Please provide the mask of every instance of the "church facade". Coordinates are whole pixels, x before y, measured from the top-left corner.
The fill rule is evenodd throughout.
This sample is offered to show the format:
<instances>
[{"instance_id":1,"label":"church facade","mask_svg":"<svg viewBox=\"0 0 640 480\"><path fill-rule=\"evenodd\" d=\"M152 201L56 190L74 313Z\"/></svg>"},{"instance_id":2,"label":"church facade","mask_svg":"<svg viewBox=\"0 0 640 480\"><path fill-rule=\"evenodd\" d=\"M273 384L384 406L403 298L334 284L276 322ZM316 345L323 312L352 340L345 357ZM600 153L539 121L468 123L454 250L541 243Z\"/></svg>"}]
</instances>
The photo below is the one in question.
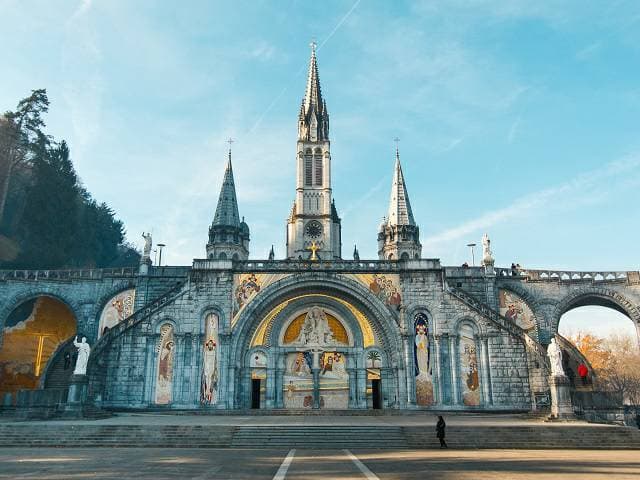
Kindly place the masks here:
<instances>
[{"instance_id":1,"label":"church facade","mask_svg":"<svg viewBox=\"0 0 640 480\"><path fill-rule=\"evenodd\" d=\"M295 198L287 221L286 260L249 261L249 227L239 213L230 153L204 259L195 260L185 279L177 276L178 288L155 313L118 335L118 330L106 332L106 337L117 335L108 345L99 344L91 365L91 397L103 405L121 407L166 406L180 408L356 409L387 408L531 409L533 391L544 377L544 359L537 364L529 360L537 354L524 340L525 332L518 336L484 317L477 309L446 291L445 283L452 281L480 294L483 300L499 310L492 258L485 258L486 267L470 270L444 269L436 259L423 259L418 227L413 215L398 152L392 176L389 209L378 231L379 259L361 262L356 249L353 260L342 259L341 222L332 196L329 112L321 90L316 54L312 48L306 87L298 118ZM158 277L151 266L134 291L136 310L154 300L144 285L166 284L166 275Z\"/></svg>"},{"instance_id":2,"label":"church facade","mask_svg":"<svg viewBox=\"0 0 640 480\"><path fill-rule=\"evenodd\" d=\"M312 47L306 90L299 112L294 201L286 225L286 259L276 259L272 251L267 260L249 260L251 230L239 213L230 151L219 199L202 258L187 267L158 267L151 264L147 245L139 271L129 275L103 271L98 277L57 282L51 274L4 277L0 293L12 300L0 308L4 346L10 346L21 322L7 320L23 301L43 295L61 300L74 314L78 325L67 332L87 337L92 348L87 370L87 400L101 407L136 409L363 409L540 410L550 406L549 365L545 348L557 333L560 316L571 308L591 303L610 306L626 314L640 328L640 277L637 272L614 272L597 282L597 275L570 275L495 268L488 237L484 237L481 267L447 267L437 259L423 258L419 229L413 214L398 151L392 173L389 208L378 230L378 259L343 258L340 218L332 196L328 105L322 95L315 51ZM54 373L68 369L73 343L61 341L38 366L33 384L46 388ZM586 361L570 343L558 336L569 370Z\"/></svg>"}]
</instances>

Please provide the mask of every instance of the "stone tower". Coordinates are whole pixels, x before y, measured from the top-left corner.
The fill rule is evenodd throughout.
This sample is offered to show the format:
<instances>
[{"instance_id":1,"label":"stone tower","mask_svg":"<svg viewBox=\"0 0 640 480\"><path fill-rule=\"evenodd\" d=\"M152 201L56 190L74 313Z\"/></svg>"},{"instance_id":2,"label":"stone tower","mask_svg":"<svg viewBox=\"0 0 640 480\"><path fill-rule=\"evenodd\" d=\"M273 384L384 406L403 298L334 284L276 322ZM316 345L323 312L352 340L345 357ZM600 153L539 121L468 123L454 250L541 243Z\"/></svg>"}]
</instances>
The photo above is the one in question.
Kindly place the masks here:
<instances>
[{"instance_id":1,"label":"stone tower","mask_svg":"<svg viewBox=\"0 0 640 480\"><path fill-rule=\"evenodd\" d=\"M228 159L220 194L214 218L209 230L209 238L206 248L207 259L219 259L248 260L249 251L250 232L248 226L244 221L244 217L240 220L231 160L231 150L229 150Z\"/></svg>"},{"instance_id":2,"label":"stone tower","mask_svg":"<svg viewBox=\"0 0 640 480\"><path fill-rule=\"evenodd\" d=\"M298 125L296 196L287 224L287 258L311 258L310 248L314 242L318 248L317 255L321 260L341 259L341 222L332 198L331 179L331 162L329 132L329 117L326 103L322 97L316 57L315 44L311 43L311 55L305 95L300 109Z\"/></svg>"},{"instance_id":3,"label":"stone tower","mask_svg":"<svg viewBox=\"0 0 640 480\"><path fill-rule=\"evenodd\" d=\"M395 260L402 259L420 259L422 247L419 240L419 228L416 223L413 216L400 161L399 152L396 147L396 159L388 213L381 223L378 234L378 251L379 259Z\"/></svg>"}]
</instances>

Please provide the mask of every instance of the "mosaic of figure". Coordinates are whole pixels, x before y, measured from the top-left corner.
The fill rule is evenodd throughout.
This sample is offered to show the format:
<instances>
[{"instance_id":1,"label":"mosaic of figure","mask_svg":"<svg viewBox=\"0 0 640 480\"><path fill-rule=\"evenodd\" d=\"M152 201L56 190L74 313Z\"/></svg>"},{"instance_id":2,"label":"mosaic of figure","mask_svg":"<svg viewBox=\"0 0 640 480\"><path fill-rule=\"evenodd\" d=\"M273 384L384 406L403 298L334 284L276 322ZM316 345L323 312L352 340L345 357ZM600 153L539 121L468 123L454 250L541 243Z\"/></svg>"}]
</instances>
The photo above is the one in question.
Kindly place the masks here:
<instances>
[{"instance_id":1,"label":"mosaic of figure","mask_svg":"<svg viewBox=\"0 0 640 480\"><path fill-rule=\"evenodd\" d=\"M313 405L313 379L311 370L313 365L312 354L309 352L295 352L287 355L286 360L286 366L283 384L284 386L284 406L287 408L293 408L297 409L304 408L311 408Z\"/></svg>"},{"instance_id":2,"label":"mosaic of figure","mask_svg":"<svg viewBox=\"0 0 640 480\"><path fill-rule=\"evenodd\" d=\"M235 293L235 298L237 303L238 309L242 308L250 299L254 294L260 291L260 285L259 280L255 274L250 274L245 278L244 278L236 288Z\"/></svg>"},{"instance_id":3,"label":"mosaic of figure","mask_svg":"<svg viewBox=\"0 0 640 480\"><path fill-rule=\"evenodd\" d=\"M419 313L416 317L414 324L414 354L416 382L416 404L423 406L433 405L433 386L431 366L431 361L429 337L428 319L425 314Z\"/></svg>"},{"instance_id":4,"label":"mosaic of figure","mask_svg":"<svg viewBox=\"0 0 640 480\"><path fill-rule=\"evenodd\" d=\"M461 328L459 340L459 348L460 372L462 388L461 390L463 404L469 406L480 406L480 396L479 379L476 342L474 336L474 332L472 326L465 325Z\"/></svg>"},{"instance_id":5,"label":"mosaic of figure","mask_svg":"<svg viewBox=\"0 0 640 480\"><path fill-rule=\"evenodd\" d=\"M535 322L533 313L527 304L518 295L506 290L500 290L499 295L499 306L500 314L512 321L523 329L528 333L532 333L535 329Z\"/></svg>"},{"instance_id":6,"label":"mosaic of figure","mask_svg":"<svg viewBox=\"0 0 640 480\"><path fill-rule=\"evenodd\" d=\"M325 352L320 358L320 383L319 385L321 393L320 403L322 408L337 409L344 409L348 408L349 395L348 382L349 376L346 369L346 358L344 354L337 352Z\"/></svg>"},{"instance_id":7,"label":"mosaic of figure","mask_svg":"<svg viewBox=\"0 0 640 480\"><path fill-rule=\"evenodd\" d=\"M373 278L369 284L369 290L380 299L388 305L399 308L401 301L401 295L397 282L383 275L374 274Z\"/></svg>"},{"instance_id":8,"label":"mosaic of figure","mask_svg":"<svg viewBox=\"0 0 640 480\"><path fill-rule=\"evenodd\" d=\"M201 383L201 402L204 404L213 404L217 401L218 379L218 360L217 356L218 348L218 319L217 315L212 313L206 317L206 334L203 352L203 369Z\"/></svg>"},{"instance_id":9,"label":"mosaic of figure","mask_svg":"<svg viewBox=\"0 0 640 480\"><path fill-rule=\"evenodd\" d=\"M158 356L156 381L155 400L155 404L169 404L172 400L173 372L173 366L175 346L173 326L169 324L164 324L160 330L160 339L158 347Z\"/></svg>"},{"instance_id":10,"label":"mosaic of figure","mask_svg":"<svg viewBox=\"0 0 640 480\"><path fill-rule=\"evenodd\" d=\"M98 338L124 319L132 315L135 297L135 289L131 289L119 293L112 298L107 303L102 312L100 318L99 323Z\"/></svg>"}]
</instances>

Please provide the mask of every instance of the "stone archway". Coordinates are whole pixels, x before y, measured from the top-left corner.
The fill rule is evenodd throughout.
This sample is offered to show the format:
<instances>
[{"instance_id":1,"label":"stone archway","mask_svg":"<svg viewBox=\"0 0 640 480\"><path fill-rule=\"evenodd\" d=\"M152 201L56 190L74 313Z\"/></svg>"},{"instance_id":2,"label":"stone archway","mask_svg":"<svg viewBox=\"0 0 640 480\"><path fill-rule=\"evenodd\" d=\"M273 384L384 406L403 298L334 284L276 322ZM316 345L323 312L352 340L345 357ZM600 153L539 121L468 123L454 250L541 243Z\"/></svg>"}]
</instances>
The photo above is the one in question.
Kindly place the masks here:
<instances>
[{"instance_id":1,"label":"stone archway","mask_svg":"<svg viewBox=\"0 0 640 480\"><path fill-rule=\"evenodd\" d=\"M640 305L636 305L627 297L616 291L605 288L596 287L579 290L564 297L558 302L553 312L552 323L552 331L557 334L561 317L567 312L575 308L586 306L600 306L610 308L621 313L630 319L634 323L636 330L638 343L640 346Z\"/></svg>"},{"instance_id":2,"label":"stone archway","mask_svg":"<svg viewBox=\"0 0 640 480\"><path fill-rule=\"evenodd\" d=\"M14 393L20 390L31 390L39 387L49 361L60 346L72 339L77 332L77 315L67 303L52 294L33 295L18 303L7 315L2 324L2 343L0 347L0 365L2 380L0 387L0 393ZM65 366L68 374L73 367L73 359L69 358Z\"/></svg>"},{"instance_id":3,"label":"stone archway","mask_svg":"<svg viewBox=\"0 0 640 480\"><path fill-rule=\"evenodd\" d=\"M267 406L273 408L283 408L288 387L284 383L287 370L295 362L307 361L311 377L319 375L325 363L332 363L327 355L331 355L334 362L338 359L336 370L344 369L349 377L349 408L366 408L366 367L364 359L364 349L374 345L383 351L393 368L385 369L385 397L387 404L396 406L406 386L402 380L404 376L402 354L397 314L368 293L359 283L345 278L325 277L314 273L281 279L260 291L241 313L236 325L231 348L232 362L237 370L234 391L235 407L247 407L249 374L242 361L246 352L253 348L263 347L268 350L270 358L267 373ZM300 345L281 341L283 333L294 321L298 322L298 330L305 317L313 307L321 308L334 319L342 324L350 336L349 344L319 346L322 354L305 360L305 355L312 356ZM311 406L320 407L321 398L311 398ZM310 384L318 385L317 379Z\"/></svg>"}]
</instances>

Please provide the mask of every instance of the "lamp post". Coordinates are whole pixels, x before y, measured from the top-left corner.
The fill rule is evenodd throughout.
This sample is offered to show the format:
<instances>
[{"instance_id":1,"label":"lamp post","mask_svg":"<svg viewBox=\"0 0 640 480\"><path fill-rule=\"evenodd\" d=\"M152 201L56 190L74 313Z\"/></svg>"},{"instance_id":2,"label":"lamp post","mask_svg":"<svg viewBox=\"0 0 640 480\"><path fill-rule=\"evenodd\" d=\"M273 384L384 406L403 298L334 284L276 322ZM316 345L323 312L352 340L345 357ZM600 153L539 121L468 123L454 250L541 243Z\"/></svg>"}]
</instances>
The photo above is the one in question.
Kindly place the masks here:
<instances>
[{"instance_id":1,"label":"lamp post","mask_svg":"<svg viewBox=\"0 0 640 480\"><path fill-rule=\"evenodd\" d=\"M159 247L159 257L158 266L161 266L162 256L162 251L166 244L159 243L158 242L157 247Z\"/></svg>"},{"instance_id":2,"label":"lamp post","mask_svg":"<svg viewBox=\"0 0 640 480\"><path fill-rule=\"evenodd\" d=\"M469 247L470 247L472 256L472 266L475 266L475 261L474 248L476 245L476 243L470 243L466 245Z\"/></svg>"}]
</instances>

